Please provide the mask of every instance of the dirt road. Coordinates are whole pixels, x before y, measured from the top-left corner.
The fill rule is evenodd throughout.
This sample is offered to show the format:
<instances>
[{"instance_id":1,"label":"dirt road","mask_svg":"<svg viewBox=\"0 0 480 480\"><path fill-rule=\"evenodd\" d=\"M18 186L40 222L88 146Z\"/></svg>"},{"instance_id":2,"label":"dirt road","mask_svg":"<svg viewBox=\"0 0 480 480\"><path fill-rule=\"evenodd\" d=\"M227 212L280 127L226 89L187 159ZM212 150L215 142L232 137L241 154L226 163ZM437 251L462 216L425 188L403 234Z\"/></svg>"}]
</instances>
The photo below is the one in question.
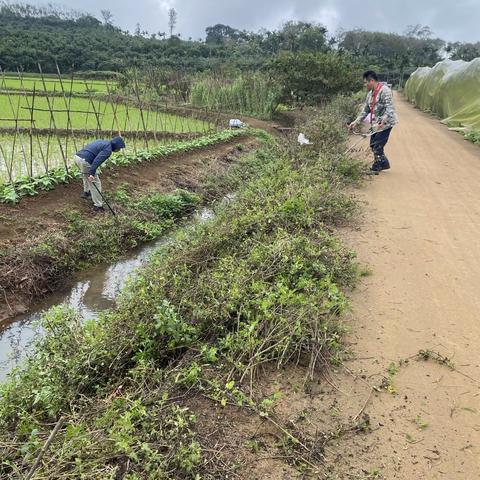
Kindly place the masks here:
<instances>
[{"instance_id":1,"label":"dirt road","mask_svg":"<svg viewBox=\"0 0 480 480\"><path fill-rule=\"evenodd\" d=\"M392 169L372 179L363 193L366 217L358 232L350 235L348 241L358 252L360 261L370 266L372 274L365 279L353 298L351 348L358 358L345 365L353 372L340 374L336 380L339 412L346 419L365 411L370 417L373 433L363 436L356 435L341 439L336 450L343 453L336 466L341 465L339 479L360 478L477 480L480 476L480 148L469 143L433 118L413 108L403 97L396 96L396 104L400 122L393 132L386 152L392 162ZM452 360L455 370L434 360L420 361L411 357L421 350L432 350ZM370 385L379 385L383 381L387 391L370 395ZM403 366L398 363L406 359L410 360Z\"/></svg>"}]
</instances>

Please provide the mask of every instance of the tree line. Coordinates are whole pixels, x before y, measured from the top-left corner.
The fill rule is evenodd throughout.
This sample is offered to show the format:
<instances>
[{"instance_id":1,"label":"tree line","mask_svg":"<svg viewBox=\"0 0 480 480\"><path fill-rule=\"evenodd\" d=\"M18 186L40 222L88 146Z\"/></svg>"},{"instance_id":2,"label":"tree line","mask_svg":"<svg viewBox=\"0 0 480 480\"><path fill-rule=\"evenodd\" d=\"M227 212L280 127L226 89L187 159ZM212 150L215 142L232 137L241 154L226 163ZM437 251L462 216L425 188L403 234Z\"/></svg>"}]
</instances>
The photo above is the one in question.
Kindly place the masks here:
<instances>
[{"instance_id":1,"label":"tree line","mask_svg":"<svg viewBox=\"0 0 480 480\"><path fill-rule=\"evenodd\" d=\"M120 71L133 66L139 67L149 65L178 68L188 71L201 71L222 68L257 69L265 63L265 59L286 52L333 53L350 55L359 64L366 66L375 66L380 70L401 72L421 66L432 65L447 55L454 59L470 60L480 55L480 43L472 44L458 42L448 43L434 36L428 27L418 26L411 27L404 35L358 30L345 32L335 37L329 36L326 28L320 24L304 22L287 22L278 30L263 30L251 32L220 24L207 27L205 40L182 39L180 34L173 35L178 15L172 8L169 14L170 37L163 32L150 33L141 29L140 24L132 34L115 26L113 16L107 9L102 11L102 21L91 15L55 6L39 7L22 3L0 2L0 66L5 70L14 70L19 67L27 71L36 71L39 62L46 72L55 72L57 62L63 72L73 69L80 71Z\"/></svg>"}]
</instances>

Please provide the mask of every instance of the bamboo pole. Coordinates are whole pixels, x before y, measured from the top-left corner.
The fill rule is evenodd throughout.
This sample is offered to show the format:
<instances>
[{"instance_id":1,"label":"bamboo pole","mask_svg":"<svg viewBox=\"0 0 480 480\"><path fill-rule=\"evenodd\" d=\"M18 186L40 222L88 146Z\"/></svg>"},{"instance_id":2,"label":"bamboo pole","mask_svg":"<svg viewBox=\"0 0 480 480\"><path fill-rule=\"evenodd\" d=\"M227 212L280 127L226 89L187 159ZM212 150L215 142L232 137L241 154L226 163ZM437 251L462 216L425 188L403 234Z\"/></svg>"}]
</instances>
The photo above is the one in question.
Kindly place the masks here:
<instances>
[{"instance_id":1,"label":"bamboo pole","mask_svg":"<svg viewBox=\"0 0 480 480\"><path fill-rule=\"evenodd\" d=\"M104 116L106 110L104 108L104 112L102 115L101 110L101 101L99 97L98 100L98 107L97 111L99 112L99 119L100 131L102 130L102 124L100 120L100 117L103 116ZM93 84L94 83L90 84L93 85ZM92 94L93 96L93 91Z\"/></svg>"},{"instance_id":2,"label":"bamboo pole","mask_svg":"<svg viewBox=\"0 0 480 480\"><path fill-rule=\"evenodd\" d=\"M88 105L88 109L85 119L85 135L87 134L88 128L88 123L90 114L90 110L91 106L89 101Z\"/></svg>"},{"instance_id":3,"label":"bamboo pole","mask_svg":"<svg viewBox=\"0 0 480 480\"><path fill-rule=\"evenodd\" d=\"M38 108L33 109L36 111L50 112L59 113L69 113L67 112L74 113L80 113L85 114L90 113L92 112L81 110L74 110L62 109L52 108L50 109ZM22 108L27 110L31 110L31 108L23 107ZM51 98L57 98L58 96L56 95ZM52 92L56 94L56 91ZM103 113L99 113L100 116ZM23 121L20 118L19 121Z\"/></svg>"},{"instance_id":4,"label":"bamboo pole","mask_svg":"<svg viewBox=\"0 0 480 480\"><path fill-rule=\"evenodd\" d=\"M71 132L74 144L75 149L76 151L76 145L74 136L73 123L71 117L71 102L67 101L67 99L63 82L59 67L56 61L56 68L57 74L61 87L62 94L64 101L65 106L67 115L67 135L65 141L65 150L68 151L69 132Z\"/></svg>"},{"instance_id":5,"label":"bamboo pole","mask_svg":"<svg viewBox=\"0 0 480 480\"><path fill-rule=\"evenodd\" d=\"M84 84L85 84L88 95L89 100L91 105L93 109L94 114L96 118L97 128L97 136L98 136L101 129L101 126L98 113L95 107L91 91L88 87L86 80L84 80Z\"/></svg>"},{"instance_id":6,"label":"bamboo pole","mask_svg":"<svg viewBox=\"0 0 480 480\"><path fill-rule=\"evenodd\" d=\"M45 157L43 152L43 148L41 144L40 137L38 133L36 133L37 144L38 144L40 154L42 158L42 162L46 171L44 172L48 174L48 162L46 162ZM35 119L33 117L34 106L36 90L36 82L34 82L33 98L32 105L32 114L31 119L32 117L34 127L36 127L35 123Z\"/></svg>"},{"instance_id":7,"label":"bamboo pole","mask_svg":"<svg viewBox=\"0 0 480 480\"><path fill-rule=\"evenodd\" d=\"M33 171L33 139L34 117L34 108L35 104L36 86L34 82L32 101L32 105L31 106L32 108L30 118L31 122L30 123L29 137L30 141L30 168L32 173Z\"/></svg>"},{"instance_id":8,"label":"bamboo pole","mask_svg":"<svg viewBox=\"0 0 480 480\"><path fill-rule=\"evenodd\" d=\"M160 112L160 131L161 133L165 132L164 127L163 127L165 115L163 111L162 113L161 106L161 105L160 101L157 107L157 108ZM163 118L162 116L163 113Z\"/></svg>"},{"instance_id":9,"label":"bamboo pole","mask_svg":"<svg viewBox=\"0 0 480 480\"><path fill-rule=\"evenodd\" d=\"M8 163L7 157L4 150L1 141L0 144L0 152L2 155L6 167L9 180L9 183L13 184L14 180L13 181L12 169L12 165Z\"/></svg>"},{"instance_id":10,"label":"bamboo pole","mask_svg":"<svg viewBox=\"0 0 480 480\"><path fill-rule=\"evenodd\" d=\"M28 95L23 82L23 76L19 69L17 69L18 77L20 82L20 86L27 104L28 109L30 110L30 116L29 120L30 124L29 133L29 145L30 149L29 162L29 172L30 176L33 176L33 130L35 126L34 115L33 109L34 107L36 95L35 88L36 85L34 81L32 100L32 106L28 99Z\"/></svg>"},{"instance_id":11,"label":"bamboo pole","mask_svg":"<svg viewBox=\"0 0 480 480\"><path fill-rule=\"evenodd\" d=\"M137 99L138 103L138 107L140 111L140 116L145 134L144 136L145 138L145 145L147 149L148 147L148 139L146 133L146 126L144 117L143 112L143 106L140 97L139 89L138 88L138 84L137 71L135 70L134 80L135 84L134 83L135 88L135 92Z\"/></svg>"},{"instance_id":12,"label":"bamboo pole","mask_svg":"<svg viewBox=\"0 0 480 480\"><path fill-rule=\"evenodd\" d=\"M110 105L112 109L113 116L112 121L112 131L111 133L113 137L113 133L114 123L115 121L118 131L118 135L122 137L122 132L120 127L120 123L117 116L118 102L113 101L113 95L110 89L110 87L107 79L106 81L106 85L108 96L110 100ZM125 156L126 155L125 150L123 150L123 155Z\"/></svg>"},{"instance_id":13,"label":"bamboo pole","mask_svg":"<svg viewBox=\"0 0 480 480\"><path fill-rule=\"evenodd\" d=\"M126 124L128 120L128 130L134 132L134 143L133 141L135 155L136 154L138 153L137 149L138 133L138 129L132 127L132 123L133 121L130 117L129 107L128 104L128 100L125 105L126 109Z\"/></svg>"},{"instance_id":14,"label":"bamboo pole","mask_svg":"<svg viewBox=\"0 0 480 480\"><path fill-rule=\"evenodd\" d=\"M120 126L117 115L118 103L118 102L113 101L113 95L110 89L110 87L108 81L109 80L105 80L108 96L111 102L110 104L112 108L113 117L112 118L112 136L113 134L115 122L117 127L116 131L117 131L119 136L122 136Z\"/></svg>"},{"instance_id":15,"label":"bamboo pole","mask_svg":"<svg viewBox=\"0 0 480 480\"><path fill-rule=\"evenodd\" d=\"M74 73L73 67L72 65L72 68L70 80L70 86L68 104L68 109L71 110L71 104L73 96ZM74 134L73 121L71 123L72 131L72 135L74 146L76 151L78 150L78 146L76 142L76 139Z\"/></svg>"},{"instance_id":16,"label":"bamboo pole","mask_svg":"<svg viewBox=\"0 0 480 480\"><path fill-rule=\"evenodd\" d=\"M11 167L13 171L13 167L15 160L15 151L18 132L18 108L16 113L10 93L7 87L5 79L5 73L0 66L0 71L2 75L2 83L4 88L7 95L8 102L11 108L13 121L15 122L15 129L13 138L12 142L11 161ZM29 169L27 163L25 166Z\"/></svg>"},{"instance_id":17,"label":"bamboo pole","mask_svg":"<svg viewBox=\"0 0 480 480\"><path fill-rule=\"evenodd\" d=\"M207 115L207 109L205 106L205 115L203 119L202 118L203 124L203 130L204 134L210 129L209 124L209 122L206 122L205 119L208 118ZM193 116L193 111L192 114Z\"/></svg>"},{"instance_id":18,"label":"bamboo pole","mask_svg":"<svg viewBox=\"0 0 480 480\"><path fill-rule=\"evenodd\" d=\"M39 70L41 76L42 82L46 96L47 104L49 108L50 112L51 124L53 124L54 129L57 130L56 124L53 112L53 108L50 102L50 98L49 98L44 75L40 64L38 64ZM69 174L68 162L64 151L63 146L60 140L60 137L57 136L59 146L63 160L66 172ZM54 91L55 93L55 86Z\"/></svg>"},{"instance_id":19,"label":"bamboo pole","mask_svg":"<svg viewBox=\"0 0 480 480\"><path fill-rule=\"evenodd\" d=\"M156 143L158 141L157 137L157 133L158 117L158 107L155 107L155 115L154 132L154 137Z\"/></svg>"},{"instance_id":20,"label":"bamboo pole","mask_svg":"<svg viewBox=\"0 0 480 480\"><path fill-rule=\"evenodd\" d=\"M106 115L106 110L108 106L111 110L112 120L111 118L110 135L113 137L115 129L116 118L115 111L115 103L112 98L108 96L109 101L105 103L105 109L104 111Z\"/></svg>"},{"instance_id":21,"label":"bamboo pole","mask_svg":"<svg viewBox=\"0 0 480 480\"><path fill-rule=\"evenodd\" d=\"M146 127L144 127L144 131L147 132L149 131L147 130L150 124L149 121L151 110L150 103L150 99L148 96L148 87L145 82L144 85L143 99L147 99L148 103L147 104L147 108L146 113L147 111L146 120Z\"/></svg>"}]
</instances>

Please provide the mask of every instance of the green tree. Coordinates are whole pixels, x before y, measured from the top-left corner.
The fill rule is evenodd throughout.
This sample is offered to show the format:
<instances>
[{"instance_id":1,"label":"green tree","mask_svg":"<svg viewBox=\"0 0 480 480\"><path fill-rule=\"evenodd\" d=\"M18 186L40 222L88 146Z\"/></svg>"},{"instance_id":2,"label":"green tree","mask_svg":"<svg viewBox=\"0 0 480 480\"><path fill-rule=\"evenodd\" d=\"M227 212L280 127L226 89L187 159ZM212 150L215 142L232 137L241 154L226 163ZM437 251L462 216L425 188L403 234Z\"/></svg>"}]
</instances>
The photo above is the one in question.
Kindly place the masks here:
<instances>
[{"instance_id":1,"label":"green tree","mask_svg":"<svg viewBox=\"0 0 480 480\"><path fill-rule=\"evenodd\" d=\"M242 32L227 25L219 24L214 25L206 28L206 44L223 45L227 45L238 41L242 36Z\"/></svg>"},{"instance_id":2,"label":"green tree","mask_svg":"<svg viewBox=\"0 0 480 480\"><path fill-rule=\"evenodd\" d=\"M450 59L455 60L459 60L470 61L476 58L480 58L480 42L474 43L452 42L447 45L446 50L448 54Z\"/></svg>"},{"instance_id":3,"label":"green tree","mask_svg":"<svg viewBox=\"0 0 480 480\"><path fill-rule=\"evenodd\" d=\"M267 69L282 85L284 101L289 103L294 102L302 104L315 104L326 100L336 94L349 93L361 89L361 76L359 68L352 68L352 61L345 55L331 52L327 53L318 53L304 52L297 54L290 52L284 52L269 62Z\"/></svg>"},{"instance_id":4,"label":"green tree","mask_svg":"<svg viewBox=\"0 0 480 480\"><path fill-rule=\"evenodd\" d=\"M431 66L442 59L442 52L446 43L440 39L431 37L433 34L428 26L415 25L407 28L406 35L360 30L349 31L342 34L339 39L339 50L351 53L366 67L376 66L382 73L396 73L401 80L406 72L411 71L420 66Z\"/></svg>"}]
</instances>

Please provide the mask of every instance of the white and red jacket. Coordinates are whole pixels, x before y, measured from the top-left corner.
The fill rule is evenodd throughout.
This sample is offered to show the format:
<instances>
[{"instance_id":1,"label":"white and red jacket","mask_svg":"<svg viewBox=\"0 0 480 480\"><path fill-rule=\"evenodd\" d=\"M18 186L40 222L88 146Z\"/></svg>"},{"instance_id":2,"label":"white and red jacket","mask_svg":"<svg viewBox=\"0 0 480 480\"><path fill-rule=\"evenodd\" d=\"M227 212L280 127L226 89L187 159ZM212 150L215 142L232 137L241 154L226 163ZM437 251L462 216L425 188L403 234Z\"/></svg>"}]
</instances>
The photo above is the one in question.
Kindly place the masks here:
<instances>
[{"instance_id":1,"label":"white and red jacket","mask_svg":"<svg viewBox=\"0 0 480 480\"><path fill-rule=\"evenodd\" d=\"M373 129L377 132L385 130L392 127L398 122L393 102L393 95L391 90L384 82L378 82L377 86L374 90L370 90L367 95L365 104L361 114L357 117L356 122L359 123L363 121L371 114L370 119ZM377 125L382 124L380 128Z\"/></svg>"}]
</instances>

